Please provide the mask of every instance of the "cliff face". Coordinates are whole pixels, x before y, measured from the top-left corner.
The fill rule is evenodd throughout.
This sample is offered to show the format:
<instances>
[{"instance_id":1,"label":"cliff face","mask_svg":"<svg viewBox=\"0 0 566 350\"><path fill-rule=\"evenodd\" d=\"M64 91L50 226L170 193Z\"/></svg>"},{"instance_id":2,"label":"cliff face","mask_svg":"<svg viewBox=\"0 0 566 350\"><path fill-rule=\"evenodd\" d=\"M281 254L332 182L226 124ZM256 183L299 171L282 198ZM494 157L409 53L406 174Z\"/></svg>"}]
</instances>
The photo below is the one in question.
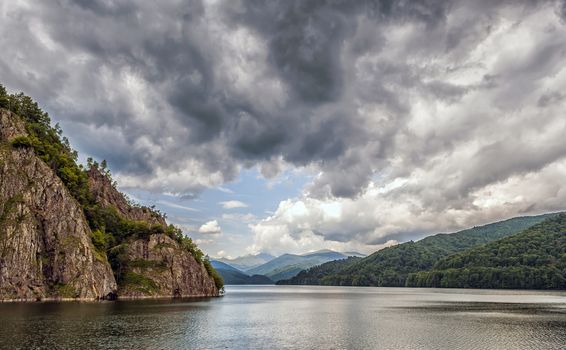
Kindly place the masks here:
<instances>
[{"instance_id":1,"label":"cliff face","mask_svg":"<svg viewBox=\"0 0 566 350\"><path fill-rule=\"evenodd\" d=\"M124 275L123 282L119 287L119 295L133 298L146 297L181 297L204 296L218 296L218 290L202 264L198 263L192 255L185 250L175 241L166 235L162 234L155 234L144 240L139 239L132 242L125 247L125 253L129 263Z\"/></svg>"},{"instance_id":2,"label":"cliff face","mask_svg":"<svg viewBox=\"0 0 566 350\"><path fill-rule=\"evenodd\" d=\"M117 287L111 268L105 257L96 252L90 239L90 231L82 210L61 181L45 163L36 157L31 148L14 148L8 143L16 137L26 135L24 126L17 117L5 110L0 110L0 300L33 300L53 298L67 298L100 299L113 297Z\"/></svg>"},{"instance_id":3,"label":"cliff face","mask_svg":"<svg viewBox=\"0 0 566 350\"><path fill-rule=\"evenodd\" d=\"M131 206L126 199L123 194L116 190L109 178L99 170L93 167L88 171L89 185L90 190L94 197L97 203L104 207L113 206L122 217L128 220L148 222L151 225L160 225L164 227L166 226L165 219L160 215L145 207L141 207Z\"/></svg>"},{"instance_id":4,"label":"cliff face","mask_svg":"<svg viewBox=\"0 0 566 350\"><path fill-rule=\"evenodd\" d=\"M27 136L24 125L10 112L4 109L0 109L0 142L8 142L16 137L21 136Z\"/></svg>"},{"instance_id":5,"label":"cliff face","mask_svg":"<svg viewBox=\"0 0 566 350\"><path fill-rule=\"evenodd\" d=\"M116 248L120 255L121 266L117 272L119 288L118 293L119 297L139 298L150 297L182 297L205 296L216 296L220 293L213 280L201 262L197 262L191 253L181 246L181 244L165 234L153 234L146 238L131 238L125 243ZM113 185L109 178L96 168L91 168L88 173L89 179L89 187L98 204L104 207L112 207L116 209L119 215L128 220L147 222L151 225L158 225L166 228L167 224L162 216L148 208L131 206L122 194Z\"/></svg>"},{"instance_id":6,"label":"cliff face","mask_svg":"<svg viewBox=\"0 0 566 350\"><path fill-rule=\"evenodd\" d=\"M171 231L162 215L146 207L132 206L114 186L108 176L95 167L88 170L88 190L92 196L83 208L53 170L36 155L22 120L10 112L0 107L0 301L12 300L79 299L93 300L120 297L172 297L217 296L219 292L214 280L203 264L193 257L194 247L185 247L186 242L176 236L179 232ZM92 232L83 210L91 214L93 208L114 208L116 213L124 222L124 231L117 232L112 245L100 247L101 242L95 240L98 250L94 246L92 239L105 237L105 224L98 227L96 232Z\"/></svg>"}]
</instances>

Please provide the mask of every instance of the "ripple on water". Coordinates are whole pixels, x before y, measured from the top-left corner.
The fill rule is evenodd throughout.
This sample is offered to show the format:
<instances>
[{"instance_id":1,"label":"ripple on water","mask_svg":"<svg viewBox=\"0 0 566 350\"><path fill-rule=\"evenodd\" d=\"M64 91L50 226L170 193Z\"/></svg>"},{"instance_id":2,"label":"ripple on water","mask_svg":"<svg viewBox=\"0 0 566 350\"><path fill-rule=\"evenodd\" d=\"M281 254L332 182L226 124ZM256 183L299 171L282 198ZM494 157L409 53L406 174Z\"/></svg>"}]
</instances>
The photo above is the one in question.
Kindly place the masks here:
<instances>
[{"instance_id":1,"label":"ripple on water","mask_svg":"<svg viewBox=\"0 0 566 350\"><path fill-rule=\"evenodd\" d=\"M240 287L229 286L226 297L214 299L170 301L152 300L105 303L64 303L0 304L0 348L13 349L280 349L481 349L563 349L566 342L566 293L381 288L244 286Z\"/></svg>"}]
</instances>

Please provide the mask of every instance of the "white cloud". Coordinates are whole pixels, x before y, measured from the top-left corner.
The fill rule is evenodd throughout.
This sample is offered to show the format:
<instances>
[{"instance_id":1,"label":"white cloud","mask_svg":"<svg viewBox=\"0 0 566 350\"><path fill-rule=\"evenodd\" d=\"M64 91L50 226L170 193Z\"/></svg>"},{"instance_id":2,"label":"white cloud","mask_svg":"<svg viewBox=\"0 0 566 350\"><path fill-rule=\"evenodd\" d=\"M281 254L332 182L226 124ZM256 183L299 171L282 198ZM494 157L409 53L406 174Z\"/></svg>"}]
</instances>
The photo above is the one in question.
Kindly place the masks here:
<instances>
[{"instance_id":1,"label":"white cloud","mask_svg":"<svg viewBox=\"0 0 566 350\"><path fill-rule=\"evenodd\" d=\"M201 210L190 207L182 205L168 201L164 200L159 200L155 202L169 207L183 210L191 212L201 212L199 211Z\"/></svg>"},{"instance_id":2,"label":"white cloud","mask_svg":"<svg viewBox=\"0 0 566 350\"><path fill-rule=\"evenodd\" d=\"M206 234L218 234L222 233L221 228L217 220L213 220L207 222L201 226L200 227L198 231L199 233Z\"/></svg>"},{"instance_id":3,"label":"white cloud","mask_svg":"<svg viewBox=\"0 0 566 350\"><path fill-rule=\"evenodd\" d=\"M418 239L432 233L451 232L520 215L537 214L563 210L566 202L566 188L560 180L566 178L566 159L562 159L537 171L514 175L506 179L472 191L468 197L442 201L450 192L450 175L446 174L430 183L431 179L426 176L371 183L361 196L355 199L342 198L316 199L307 196L282 201L274 214L250 226L254 236L254 243L247 248L249 252L269 251L276 254L288 251L298 253L311 249L357 250L368 254L389 245L413 239ZM444 188L437 182L446 178ZM414 190L429 187L426 192ZM447 158L445 162L453 161Z\"/></svg>"},{"instance_id":4,"label":"white cloud","mask_svg":"<svg viewBox=\"0 0 566 350\"><path fill-rule=\"evenodd\" d=\"M256 216L250 213L245 214L235 213L226 213L221 216L225 220L230 220L238 222L247 223L251 223L257 221L258 219Z\"/></svg>"},{"instance_id":5,"label":"white cloud","mask_svg":"<svg viewBox=\"0 0 566 350\"><path fill-rule=\"evenodd\" d=\"M218 258L232 259L234 258L230 255L228 255L226 251L222 250L221 250L217 252L215 257Z\"/></svg>"},{"instance_id":6,"label":"white cloud","mask_svg":"<svg viewBox=\"0 0 566 350\"><path fill-rule=\"evenodd\" d=\"M222 192L232 194L234 193L234 191L228 188L220 186L219 185L216 189Z\"/></svg>"},{"instance_id":7,"label":"white cloud","mask_svg":"<svg viewBox=\"0 0 566 350\"><path fill-rule=\"evenodd\" d=\"M193 241L199 246L204 245L209 245L215 242L214 241L213 239L197 239Z\"/></svg>"},{"instance_id":8,"label":"white cloud","mask_svg":"<svg viewBox=\"0 0 566 350\"><path fill-rule=\"evenodd\" d=\"M411 24L396 33L399 37L391 37L383 50L357 59L355 66L360 76L374 77L376 70L394 66L417 47L424 63L414 65L405 78L412 79L418 76L419 84L408 87L402 94L402 84L392 76L389 85L410 101L403 125L389 124L388 111L379 104L366 103L358 108L368 129L377 130L396 127L392 144L381 144L382 133L378 130L373 142L366 145L357 162L328 171L321 171L313 183L301 197L282 201L274 214L250 226L255 235L255 243L247 248L252 251L289 249L294 250L309 246L359 245L361 251L370 252L390 240L406 241L437 232L450 232L515 216L565 210L566 186L563 180L566 175L566 120L563 115L566 100L560 91L566 91L565 46L566 27L554 16L552 7L537 7L527 14L509 5L501 9L489 31L483 31L482 17L477 17L476 28L470 28L471 42L457 42L463 49L431 56L435 46L419 47L419 42L425 42L430 34ZM380 168L359 195L351 198L334 198L326 184L356 183L363 161ZM471 14L463 10L449 14L446 26L468 25L460 19ZM366 158L371 153L384 154L385 163ZM555 49L562 46L562 54Z\"/></svg>"},{"instance_id":9,"label":"white cloud","mask_svg":"<svg viewBox=\"0 0 566 350\"><path fill-rule=\"evenodd\" d=\"M224 209L225 209L245 208L249 206L245 203L240 201L235 200L232 200L228 201L219 202L220 205L221 204Z\"/></svg>"}]
</instances>

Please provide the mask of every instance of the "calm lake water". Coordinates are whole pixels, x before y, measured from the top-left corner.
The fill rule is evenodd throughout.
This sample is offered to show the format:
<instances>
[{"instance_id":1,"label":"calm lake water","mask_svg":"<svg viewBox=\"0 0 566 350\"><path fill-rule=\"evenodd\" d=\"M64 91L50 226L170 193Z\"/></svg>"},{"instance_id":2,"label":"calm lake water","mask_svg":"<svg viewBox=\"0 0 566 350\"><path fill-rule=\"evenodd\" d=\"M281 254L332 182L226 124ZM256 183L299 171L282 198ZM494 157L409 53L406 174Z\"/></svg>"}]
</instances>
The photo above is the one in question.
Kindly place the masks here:
<instances>
[{"instance_id":1,"label":"calm lake water","mask_svg":"<svg viewBox=\"0 0 566 350\"><path fill-rule=\"evenodd\" d=\"M280 286L228 286L226 295L221 298L166 301L131 301L88 303L72 302L56 303L0 304L0 348L13 349L277 349L559 349L566 349L566 292L496 291L474 290L327 287Z\"/></svg>"}]
</instances>

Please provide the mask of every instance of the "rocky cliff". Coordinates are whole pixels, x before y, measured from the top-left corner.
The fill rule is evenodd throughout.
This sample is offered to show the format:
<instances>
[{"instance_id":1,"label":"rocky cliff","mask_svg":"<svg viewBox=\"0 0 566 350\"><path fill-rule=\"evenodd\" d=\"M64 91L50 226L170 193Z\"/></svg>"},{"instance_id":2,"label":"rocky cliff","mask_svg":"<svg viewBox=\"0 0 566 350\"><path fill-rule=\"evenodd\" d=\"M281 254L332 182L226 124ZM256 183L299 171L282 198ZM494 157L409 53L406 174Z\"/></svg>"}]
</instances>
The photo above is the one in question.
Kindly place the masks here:
<instances>
[{"instance_id":1,"label":"rocky cliff","mask_svg":"<svg viewBox=\"0 0 566 350\"><path fill-rule=\"evenodd\" d=\"M203 265L197 262L194 257L185 250L174 240L163 234L155 234L146 239L140 239L133 241L124 248L128 263L126 270L122 272L124 277L120 279L119 295L132 298L147 297L178 297L211 296L218 295L218 290Z\"/></svg>"},{"instance_id":2,"label":"rocky cliff","mask_svg":"<svg viewBox=\"0 0 566 350\"><path fill-rule=\"evenodd\" d=\"M96 166L86 170L75 165L75 173L85 177L83 184L89 195L85 197L69 190L61 179L61 167L58 171L53 162L48 166L37 153L37 144L50 146L35 133L31 138L26 129L29 124L10 111L0 108L0 301L16 300L77 299L95 300L120 298L218 296L221 282L213 278L214 271L202 258L202 252L176 228L167 226L164 216L150 208L132 205L115 187L107 174Z\"/></svg>"},{"instance_id":3,"label":"rocky cliff","mask_svg":"<svg viewBox=\"0 0 566 350\"><path fill-rule=\"evenodd\" d=\"M147 207L130 205L122 193L117 190L109 177L95 166L88 171L90 189L98 204L103 207L112 207L123 219L146 223L153 226L154 233L142 238L138 237L132 237L113 249L112 254L120 265L115 269L119 286L118 295L122 297L136 298L151 297L173 297L214 296L218 295L219 291L204 265L195 258L181 243L162 232L167 228L165 218L160 214Z\"/></svg>"},{"instance_id":4,"label":"rocky cliff","mask_svg":"<svg viewBox=\"0 0 566 350\"><path fill-rule=\"evenodd\" d=\"M113 297L117 287L112 271L106 257L97 253L90 239L90 230L81 208L61 181L45 163L36 157L33 150L28 147L12 147L9 143L17 137L26 136L25 129L21 120L9 112L0 108L0 300L36 300L58 298L104 299Z\"/></svg>"},{"instance_id":5,"label":"rocky cliff","mask_svg":"<svg viewBox=\"0 0 566 350\"><path fill-rule=\"evenodd\" d=\"M115 208L124 219L135 221L141 221L146 222L151 225L159 225L165 227L167 226L163 216L147 207L139 206L134 206L129 203L123 194L116 190L109 177L96 167L92 167L88 172L89 188L96 202L103 207L107 207L111 206Z\"/></svg>"}]
</instances>

